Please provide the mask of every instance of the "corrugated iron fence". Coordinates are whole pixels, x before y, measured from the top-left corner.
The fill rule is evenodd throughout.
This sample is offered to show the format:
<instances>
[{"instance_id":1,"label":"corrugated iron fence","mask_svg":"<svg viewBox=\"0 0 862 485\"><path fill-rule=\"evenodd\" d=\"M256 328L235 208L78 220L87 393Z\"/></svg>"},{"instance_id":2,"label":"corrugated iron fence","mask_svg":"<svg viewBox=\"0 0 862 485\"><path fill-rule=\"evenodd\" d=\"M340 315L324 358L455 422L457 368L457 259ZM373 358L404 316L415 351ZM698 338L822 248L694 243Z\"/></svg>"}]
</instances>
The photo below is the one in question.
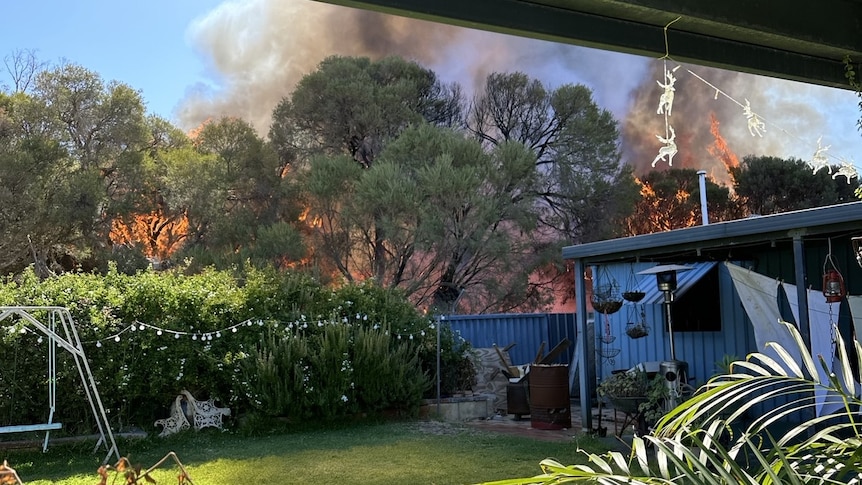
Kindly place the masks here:
<instances>
[{"instance_id":1,"label":"corrugated iron fence","mask_svg":"<svg viewBox=\"0 0 862 485\"><path fill-rule=\"evenodd\" d=\"M553 363L569 364L574 353L576 338L576 331L573 313L535 313L528 314L453 315L445 317L442 321L444 325L448 325L475 348L489 348L495 344L501 348L515 344L509 351L514 366L533 362L543 341L545 343L544 354L566 338L572 343Z\"/></svg>"}]
</instances>

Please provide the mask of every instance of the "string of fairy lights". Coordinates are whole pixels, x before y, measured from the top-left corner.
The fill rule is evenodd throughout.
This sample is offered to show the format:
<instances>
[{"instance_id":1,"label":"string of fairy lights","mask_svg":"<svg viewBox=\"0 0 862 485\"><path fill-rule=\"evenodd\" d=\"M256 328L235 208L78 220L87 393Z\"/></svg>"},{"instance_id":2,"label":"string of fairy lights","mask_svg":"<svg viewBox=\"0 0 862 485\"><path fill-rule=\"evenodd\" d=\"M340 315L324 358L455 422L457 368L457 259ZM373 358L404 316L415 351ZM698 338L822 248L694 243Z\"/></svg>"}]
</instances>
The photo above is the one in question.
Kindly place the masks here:
<instances>
[{"instance_id":1,"label":"string of fairy lights","mask_svg":"<svg viewBox=\"0 0 862 485\"><path fill-rule=\"evenodd\" d=\"M162 327L154 324L136 321L123 325L121 329L101 338L83 341L82 344L90 344L100 348L106 343L119 343L126 339L131 339L133 334L145 332L151 332L157 336L176 339L188 339L206 344L216 339L235 334L241 329L252 328L261 329L269 324L275 328L282 328L286 331L303 330L315 327L322 328L328 325L343 325L364 324L375 330L381 329L385 326L379 323L368 324L368 316L358 313L352 318L344 316L339 319L317 319L312 321L303 316L291 322L265 321L261 319L247 319L216 330L179 330ZM436 328L435 322L430 320L427 326L414 332L384 330L385 335L391 335L400 340L413 340L425 336ZM10 334L18 333L22 335L33 332L23 322L19 325L11 326L7 329ZM43 338L40 334L37 339L37 343L43 343Z\"/></svg>"},{"instance_id":2,"label":"string of fairy lights","mask_svg":"<svg viewBox=\"0 0 862 485\"><path fill-rule=\"evenodd\" d=\"M263 327L268 324L275 328L283 327L286 331L299 330L304 330L315 326L321 328L330 325L349 325L360 322L367 324L368 316L363 314L356 314L353 320L345 315L340 320L332 319L318 319L310 322L304 315L299 319L288 323L273 321L266 321L259 319L249 319L215 330L200 331L192 330L188 331L165 328L154 324L135 321L126 325L118 331L100 339L85 341L84 343L93 344L97 347L101 347L104 342L111 342L120 343L126 334L148 331L153 332L158 336L172 337L176 339L188 338L192 340L207 343L227 335L236 333L241 329L251 327ZM398 340L413 340L426 335L426 330L434 330L436 326L432 320L426 328L415 332L392 332L388 329L383 332L387 335L391 334ZM370 324L371 329L378 330L384 326L379 323Z\"/></svg>"},{"instance_id":3,"label":"string of fairy lights","mask_svg":"<svg viewBox=\"0 0 862 485\"><path fill-rule=\"evenodd\" d=\"M682 17L678 17L664 27L665 55L659 59L663 64L663 79L656 82L662 90L660 95L656 114L664 116L665 133L655 135L662 145L652 163L653 168L660 161L666 161L670 167L678 150L675 140L676 134L671 123L672 111L675 95L676 72L683 66L679 64L672 68L668 69L668 60L673 61L670 53L667 35L668 28ZM767 126L800 142L813 146L812 140L806 139L780 126L754 110L749 100L745 98L741 101L690 69L684 70L714 91L714 99L722 97L736 104L742 111L742 116L752 137L764 138L764 134L774 132L767 130ZM849 185L854 178L859 179L859 171L852 159L829 152L831 145L823 145L823 135L817 138L811 157L804 161L815 174L825 168L834 180L842 175ZM839 166L833 173L833 165ZM856 195L862 195L858 189Z\"/></svg>"}]
</instances>

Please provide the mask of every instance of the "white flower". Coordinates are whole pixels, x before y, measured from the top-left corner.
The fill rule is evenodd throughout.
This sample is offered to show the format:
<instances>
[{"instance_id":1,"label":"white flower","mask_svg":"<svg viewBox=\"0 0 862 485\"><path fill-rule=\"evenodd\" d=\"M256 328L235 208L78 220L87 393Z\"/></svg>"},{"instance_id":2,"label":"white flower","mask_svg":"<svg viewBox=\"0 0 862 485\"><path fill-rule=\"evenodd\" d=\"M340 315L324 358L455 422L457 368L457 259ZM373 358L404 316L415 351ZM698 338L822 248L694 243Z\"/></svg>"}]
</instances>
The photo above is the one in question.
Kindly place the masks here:
<instances>
[{"instance_id":1,"label":"white flower","mask_svg":"<svg viewBox=\"0 0 862 485\"><path fill-rule=\"evenodd\" d=\"M349 400L347 396L346 395L342 395L341 400L346 403Z\"/></svg>"}]
</instances>

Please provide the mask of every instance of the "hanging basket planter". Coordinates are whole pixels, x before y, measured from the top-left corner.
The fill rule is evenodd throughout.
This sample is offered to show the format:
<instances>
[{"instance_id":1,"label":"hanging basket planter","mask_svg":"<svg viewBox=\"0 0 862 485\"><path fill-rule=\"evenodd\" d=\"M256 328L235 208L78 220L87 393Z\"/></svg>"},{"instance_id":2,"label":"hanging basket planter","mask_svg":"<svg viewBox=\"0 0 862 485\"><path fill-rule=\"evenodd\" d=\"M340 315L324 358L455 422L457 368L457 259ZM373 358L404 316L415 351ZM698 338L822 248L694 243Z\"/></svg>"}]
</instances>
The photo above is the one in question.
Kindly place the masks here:
<instances>
[{"instance_id":1,"label":"hanging basket planter","mask_svg":"<svg viewBox=\"0 0 862 485\"><path fill-rule=\"evenodd\" d=\"M645 337L649 335L649 326L643 323L630 322L626 326L625 332L630 338L635 339Z\"/></svg>"},{"instance_id":2,"label":"hanging basket planter","mask_svg":"<svg viewBox=\"0 0 862 485\"><path fill-rule=\"evenodd\" d=\"M598 277L594 286L594 290L590 300L595 311L607 315L615 313L621 309L623 304L623 300L620 294L618 283L613 278L606 269L600 268L598 272Z\"/></svg>"},{"instance_id":3,"label":"hanging basket planter","mask_svg":"<svg viewBox=\"0 0 862 485\"><path fill-rule=\"evenodd\" d=\"M628 274L625 291L621 294L624 300L635 303L640 302L645 297L646 293L640 290L639 282L637 276L634 272L634 266L630 264L629 276Z\"/></svg>"},{"instance_id":4,"label":"hanging basket planter","mask_svg":"<svg viewBox=\"0 0 862 485\"><path fill-rule=\"evenodd\" d=\"M624 301L617 295L608 290L606 291L594 291L594 292L591 298L591 303L595 311L607 315L615 313L621 309Z\"/></svg>"}]
</instances>

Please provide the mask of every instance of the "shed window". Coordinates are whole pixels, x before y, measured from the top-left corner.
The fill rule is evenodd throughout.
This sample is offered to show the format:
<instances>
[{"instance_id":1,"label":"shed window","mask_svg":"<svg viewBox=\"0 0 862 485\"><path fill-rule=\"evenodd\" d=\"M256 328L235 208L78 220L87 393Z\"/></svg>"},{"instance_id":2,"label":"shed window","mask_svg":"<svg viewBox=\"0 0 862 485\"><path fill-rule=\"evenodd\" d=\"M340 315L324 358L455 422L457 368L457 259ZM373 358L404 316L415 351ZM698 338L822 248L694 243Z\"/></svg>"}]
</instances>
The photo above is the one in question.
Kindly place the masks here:
<instances>
[{"instance_id":1,"label":"shed window","mask_svg":"<svg viewBox=\"0 0 862 485\"><path fill-rule=\"evenodd\" d=\"M671 308L674 332L715 332L721 330L721 317L720 290L718 268L714 266L702 276L689 288L683 294L676 297Z\"/></svg>"}]
</instances>

